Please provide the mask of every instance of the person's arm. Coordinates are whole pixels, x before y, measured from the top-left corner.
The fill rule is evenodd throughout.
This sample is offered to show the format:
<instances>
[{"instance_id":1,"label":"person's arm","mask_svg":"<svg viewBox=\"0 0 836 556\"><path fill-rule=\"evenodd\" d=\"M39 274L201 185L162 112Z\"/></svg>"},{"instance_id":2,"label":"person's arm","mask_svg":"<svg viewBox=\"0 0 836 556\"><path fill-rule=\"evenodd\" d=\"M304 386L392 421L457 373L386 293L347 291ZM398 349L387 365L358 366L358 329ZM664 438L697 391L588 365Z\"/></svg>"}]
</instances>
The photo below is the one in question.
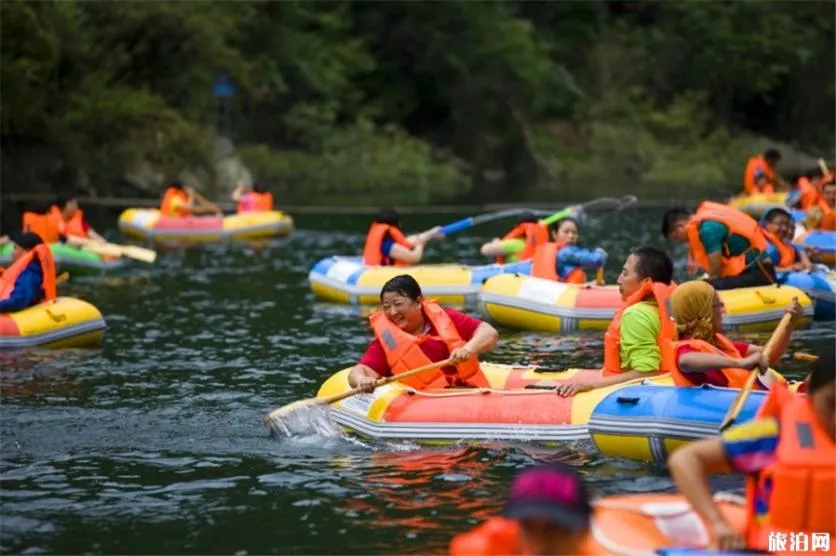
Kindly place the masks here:
<instances>
[{"instance_id":1,"label":"person's arm","mask_svg":"<svg viewBox=\"0 0 836 556\"><path fill-rule=\"evenodd\" d=\"M677 364L681 371L687 373L703 373L713 371L724 368L738 368L750 370L760 366L762 370L768 369L768 362L762 359L762 355L760 350L753 350L750 348L748 355L742 359L738 359L719 354L698 352L696 351L685 353L679 356Z\"/></svg>"},{"instance_id":2,"label":"person's arm","mask_svg":"<svg viewBox=\"0 0 836 556\"><path fill-rule=\"evenodd\" d=\"M784 311L792 315L791 321L792 325L787 328L781 336L777 338L774 348L767 363L772 366L779 361L788 348L794 326L798 319L803 313L803 309L795 296ZM763 350L763 346L758 346L753 344L749 344L749 348L748 355L757 354L761 354ZM731 365L735 367L740 365Z\"/></svg>"},{"instance_id":3,"label":"person's arm","mask_svg":"<svg viewBox=\"0 0 836 556\"><path fill-rule=\"evenodd\" d=\"M498 339L498 332L494 327L485 322L481 322L475 331L471 339L466 342L463 346L454 350L450 354L450 358L456 363L462 362L474 356L490 351L496 346Z\"/></svg>"},{"instance_id":4,"label":"person's arm","mask_svg":"<svg viewBox=\"0 0 836 556\"><path fill-rule=\"evenodd\" d=\"M798 263L797 263L801 270L809 272L813 267L812 262L803 247L793 245L797 255Z\"/></svg>"},{"instance_id":5,"label":"person's arm","mask_svg":"<svg viewBox=\"0 0 836 556\"><path fill-rule=\"evenodd\" d=\"M411 264L417 264L421 262L423 255L424 243L416 242L413 248L411 249L397 243L392 246L389 253L389 256L394 259L401 262Z\"/></svg>"},{"instance_id":6,"label":"person's arm","mask_svg":"<svg viewBox=\"0 0 836 556\"><path fill-rule=\"evenodd\" d=\"M722 440L717 437L693 442L679 449L670 457L668 464L673 481L679 490L686 498L692 507L704 520L713 534L718 549L725 550L742 549L745 545L745 538L730 525L715 502L708 481L709 473L730 472L730 466L725 453Z\"/></svg>"},{"instance_id":7,"label":"person's arm","mask_svg":"<svg viewBox=\"0 0 836 556\"><path fill-rule=\"evenodd\" d=\"M722 269L722 249L723 243L727 238L729 231L726 226L718 222L710 221L705 221L700 224L699 231L699 239L702 243L707 254L709 268L705 269L708 273L710 278L720 278Z\"/></svg>"},{"instance_id":8,"label":"person's arm","mask_svg":"<svg viewBox=\"0 0 836 556\"><path fill-rule=\"evenodd\" d=\"M363 388L370 392L374 390L376 381L381 378L379 374L369 367L363 364L358 364L350 369L348 376L349 385L353 388Z\"/></svg>"},{"instance_id":9,"label":"person's arm","mask_svg":"<svg viewBox=\"0 0 836 556\"><path fill-rule=\"evenodd\" d=\"M243 194L245 189L245 185L243 181L238 181L235 189L231 192L231 197L233 201L238 202Z\"/></svg>"},{"instance_id":10,"label":"person's arm","mask_svg":"<svg viewBox=\"0 0 836 556\"><path fill-rule=\"evenodd\" d=\"M562 266L567 265L577 266L585 270L596 270L606 264L607 256L606 252L599 248L593 251L575 246L566 246L558 252L558 265Z\"/></svg>"}]
</instances>

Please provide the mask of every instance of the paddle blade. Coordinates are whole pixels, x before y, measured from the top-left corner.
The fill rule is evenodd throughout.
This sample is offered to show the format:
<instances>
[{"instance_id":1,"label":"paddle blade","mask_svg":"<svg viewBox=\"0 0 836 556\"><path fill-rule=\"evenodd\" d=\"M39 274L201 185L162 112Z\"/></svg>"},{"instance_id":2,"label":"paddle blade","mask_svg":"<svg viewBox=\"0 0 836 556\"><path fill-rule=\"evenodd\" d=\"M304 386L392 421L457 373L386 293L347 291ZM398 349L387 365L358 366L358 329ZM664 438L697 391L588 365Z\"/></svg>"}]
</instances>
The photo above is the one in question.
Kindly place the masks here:
<instances>
[{"instance_id":1,"label":"paddle blade","mask_svg":"<svg viewBox=\"0 0 836 556\"><path fill-rule=\"evenodd\" d=\"M316 399L309 399L295 402L272 411L264 417L263 422L270 429L271 435L275 438L284 438L313 435L329 437L340 436L341 430L330 420L330 408Z\"/></svg>"}]
</instances>

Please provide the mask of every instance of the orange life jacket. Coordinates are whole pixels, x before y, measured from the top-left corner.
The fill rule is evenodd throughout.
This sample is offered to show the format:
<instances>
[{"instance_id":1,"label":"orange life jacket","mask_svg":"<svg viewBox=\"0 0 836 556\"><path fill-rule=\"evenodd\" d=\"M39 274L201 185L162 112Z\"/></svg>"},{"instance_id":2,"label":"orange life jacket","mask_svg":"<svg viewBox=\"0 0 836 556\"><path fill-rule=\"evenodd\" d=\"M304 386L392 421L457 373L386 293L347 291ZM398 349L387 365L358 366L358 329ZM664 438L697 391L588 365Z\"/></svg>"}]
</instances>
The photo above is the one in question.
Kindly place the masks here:
<instances>
[{"instance_id":1,"label":"orange life jacket","mask_svg":"<svg viewBox=\"0 0 836 556\"><path fill-rule=\"evenodd\" d=\"M43 242L48 244L60 241L60 233L53 220L48 214L44 215L31 212L23 212L23 232L32 232L40 236Z\"/></svg>"},{"instance_id":2,"label":"orange life jacket","mask_svg":"<svg viewBox=\"0 0 836 556\"><path fill-rule=\"evenodd\" d=\"M836 231L836 210L828 210L821 219L816 229L832 231Z\"/></svg>"},{"instance_id":3,"label":"orange life jacket","mask_svg":"<svg viewBox=\"0 0 836 556\"><path fill-rule=\"evenodd\" d=\"M566 242L547 242L536 247L533 257L533 261L531 273L532 276L549 280L580 284L586 283L586 273L580 268L575 268L567 275L566 279L561 279L558 274L556 268L556 262L559 251L567 245Z\"/></svg>"},{"instance_id":4,"label":"orange life jacket","mask_svg":"<svg viewBox=\"0 0 836 556\"><path fill-rule=\"evenodd\" d=\"M762 232L769 243L776 247L780 257L777 266L782 268L791 266L796 261L796 253L795 248L764 228L762 228Z\"/></svg>"},{"instance_id":5,"label":"orange life jacket","mask_svg":"<svg viewBox=\"0 0 836 556\"><path fill-rule=\"evenodd\" d=\"M188 196L186 192L170 186L166 191L161 202L160 211L163 216L175 216L184 217L190 215L186 207L188 200Z\"/></svg>"},{"instance_id":6,"label":"orange life jacket","mask_svg":"<svg viewBox=\"0 0 836 556\"><path fill-rule=\"evenodd\" d=\"M703 340L695 339L685 339L672 342L672 349L675 359L680 346L689 346L700 353L712 353L725 355L737 359L744 359L732 341L722 334L716 334L715 340L719 346L713 345ZM752 372L741 368L725 368L719 370L728 381L727 388L742 388ZM677 362L670 371L676 386L694 386L697 384L691 380L688 373L681 371ZM756 382L755 386L757 390L761 386Z\"/></svg>"},{"instance_id":7,"label":"orange life jacket","mask_svg":"<svg viewBox=\"0 0 836 556\"><path fill-rule=\"evenodd\" d=\"M450 556L528 556L534 554L525 548L519 525L517 521L501 517L493 517L471 530L455 536L451 542L449 549ZM599 548L592 535L588 535L581 542L576 552L581 555L603 554L607 552Z\"/></svg>"},{"instance_id":8,"label":"orange life jacket","mask_svg":"<svg viewBox=\"0 0 836 556\"><path fill-rule=\"evenodd\" d=\"M365 265L409 266L409 264L390 257L384 258L381 251L383 243L387 236L397 244L409 249L413 248L412 243L408 241L404 235L397 227L386 224L374 222L371 226L367 235L363 253L363 261Z\"/></svg>"},{"instance_id":9,"label":"orange life jacket","mask_svg":"<svg viewBox=\"0 0 836 556\"><path fill-rule=\"evenodd\" d=\"M237 213L256 212L265 212L273 210L273 198L272 194L268 192L260 193L251 190L250 192L244 193L239 200L237 208Z\"/></svg>"},{"instance_id":10,"label":"orange life jacket","mask_svg":"<svg viewBox=\"0 0 836 556\"><path fill-rule=\"evenodd\" d=\"M774 462L765 469L747 478L747 495L750 517L747 526L747 545L752 548L767 550L769 533L781 532L786 534L805 532L810 536L814 533L830 534L831 552L836 548L832 544L836 535L836 447L818 422L807 396L791 393L784 383L774 385L767 399L759 410L758 417L771 417L779 419L779 437ZM758 523L754 505L756 493L763 490L767 482L771 483L768 515L764 522Z\"/></svg>"},{"instance_id":11,"label":"orange life jacket","mask_svg":"<svg viewBox=\"0 0 836 556\"><path fill-rule=\"evenodd\" d=\"M384 351L391 371L395 375L433 363L420 348L422 341L433 337L425 336L416 336L406 333L390 321L382 311L378 311L370 316L371 326ZM480 387L488 387L489 383L481 371L478 360L474 357L450 369L454 376L449 380L444 371L439 369L407 378L402 382L417 389L442 388L451 383L461 385ZM435 339L443 341L451 352L465 344L451 318L436 301L423 301L422 308L424 315L438 335Z\"/></svg>"},{"instance_id":12,"label":"orange life jacket","mask_svg":"<svg viewBox=\"0 0 836 556\"><path fill-rule=\"evenodd\" d=\"M64 220L62 212L57 205L53 205L50 210L50 217L58 230L62 235L81 237L88 237L88 233L85 229L83 212L80 208L74 212L69 220Z\"/></svg>"},{"instance_id":13,"label":"orange life jacket","mask_svg":"<svg viewBox=\"0 0 836 556\"><path fill-rule=\"evenodd\" d=\"M620 354L620 322L622 315L626 309L637 303L648 300L655 299L659 311L660 321L660 332L657 341L661 355L660 371L670 371L676 366L670 344L675 338L676 330L670 307L670 297L676 286L653 282L647 279L639 290L627 299L615 315L604 336L604 376L613 376L622 372Z\"/></svg>"},{"instance_id":14,"label":"orange life jacket","mask_svg":"<svg viewBox=\"0 0 836 556\"><path fill-rule=\"evenodd\" d=\"M748 161L744 172L743 187L745 195L751 195L761 193L767 194L774 193L772 182L776 180L776 173L767 164L762 154L751 156ZM755 178L755 172L761 169L767 178L767 182L762 188L757 185Z\"/></svg>"},{"instance_id":15,"label":"orange life jacket","mask_svg":"<svg viewBox=\"0 0 836 556\"><path fill-rule=\"evenodd\" d=\"M797 186L799 190L798 207L803 210L808 210L816 206L820 207L823 211L827 210L829 206L822 196L820 188L806 177L801 177L798 181Z\"/></svg>"},{"instance_id":16,"label":"orange life jacket","mask_svg":"<svg viewBox=\"0 0 836 556\"><path fill-rule=\"evenodd\" d=\"M708 255L699 237L699 226L704 221L715 221L727 226L730 235L735 234L743 237L750 243L750 250L755 249L763 253L766 249L767 242L757 221L743 212L723 204L706 201L701 204L686 226L686 231L689 247L689 255L694 262L704 270L709 271ZM721 277L738 276L746 269L745 253L733 257L729 256L728 247L723 245Z\"/></svg>"},{"instance_id":17,"label":"orange life jacket","mask_svg":"<svg viewBox=\"0 0 836 556\"><path fill-rule=\"evenodd\" d=\"M45 244L40 244L24 254L0 275L0 300L8 300L14 289L16 280L28 265L36 258L41 267L43 277L42 288L44 295L43 301L50 301L56 298L57 293L55 264L49 246Z\"/></svg>"},{"instance_id":18,"label":"orange life jacket","mask_svg":"<svg viewBox=\"0 0 836 556\"><path fill-rule=\"evenodd\" d=\"M517 256L517 261L525 261L531 259L534 255L536 248L540 245L549 242L549 235L547 227L539 223L529 222L524 222L518 225L504 236L501 240L514 239L522 237L525 243L523 250ZM500 256L495 260L499 263L505 263L505 257Z\"/></svg>"}]
</instances>

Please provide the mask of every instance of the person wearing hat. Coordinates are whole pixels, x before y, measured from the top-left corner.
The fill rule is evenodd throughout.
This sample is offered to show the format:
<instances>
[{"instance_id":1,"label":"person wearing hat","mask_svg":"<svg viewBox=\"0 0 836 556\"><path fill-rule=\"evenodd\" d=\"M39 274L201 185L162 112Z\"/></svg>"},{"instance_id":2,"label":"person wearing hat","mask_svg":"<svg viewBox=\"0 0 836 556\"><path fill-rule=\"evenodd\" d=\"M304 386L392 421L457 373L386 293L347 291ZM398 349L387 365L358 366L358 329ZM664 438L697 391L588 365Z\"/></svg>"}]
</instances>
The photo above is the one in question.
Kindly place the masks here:
<instances>
[{"instance_id":1,"label":"person wearing hat","mask_svg":"<svg viewBox=\"0 0 836 556\"><path fill-rule=\"evenodd\" d=\"M501 555L528 555L584 554L588 552L589 533L592 508L582 477L572 468L562 464L551 464L532 467L519 473L513 481L502 517L494 517L470 531L456 536L450 544L450 554L456 556Z\"/></svg>"},{"instance_id":2,"label":"person wearing hat","mask_svg":"<svg viewBox=\"0 0 836 556\"><path fill-rule=\"evenodd\" d=\"M54 261L49 248L38 235L32 232L13 232L9 237L13 243L12 264L0 274L0 313L16 312L45 301L56 299L56 278Z\"/></svg>"}]
</instances>

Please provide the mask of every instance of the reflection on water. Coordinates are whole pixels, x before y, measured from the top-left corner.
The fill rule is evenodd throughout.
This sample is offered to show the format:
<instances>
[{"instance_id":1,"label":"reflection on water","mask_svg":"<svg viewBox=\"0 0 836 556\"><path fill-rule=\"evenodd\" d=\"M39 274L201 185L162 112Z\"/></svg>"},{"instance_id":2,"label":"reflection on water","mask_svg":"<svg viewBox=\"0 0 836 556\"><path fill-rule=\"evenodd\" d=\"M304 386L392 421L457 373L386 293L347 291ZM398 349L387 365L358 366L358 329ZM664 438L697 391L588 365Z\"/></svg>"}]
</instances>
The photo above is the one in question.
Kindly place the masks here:
<instances>
[{"instance_id":1,"label":"reflection on water","mask_svg":"<svg viewBox=\"0 0 836 556\"><path fill-rule=\"evenodd\" d=\"M74 279L63 289L96 304L106 317L108 328L103 346L96 350L0 352L1 435L0 440L0 549L10 552L93 553L322 553L443 552L451 535L500 510L509 481L517 470L536 461L563 461L579 467L596 493L657 490L671 487L663 469L600 457L588 441L543 451L523 445L458 446L429 449L406 443L382 443L350 437L303 436L273 441L261 421L266 411L314 395L324 378L357 360L370 340L366 309L318 303L308 291L306 274L316 260L327 255L357 253L369 223L360 217L300 217L293 239L254 245L211 246L161 251L156 265L137 263L115 275ZM601 333L553 336L503 331L500 344L489 360L558 368L599 366L601 361ZM624 212L583 227L582 235L591 245L599 241L610 254L609 280L614 280L621 255L636 243L656 237L656 213ZM429 260L479 263L478 245L503 231L500 224L429 245ZM810 351L834 338L832 327L820 326L795 335L790 349ZM408 230L425 230L438 222L409 215L404 218ZM788 359L780 368L798 376L809 364ZM720 485L740 489L738 477ZM763 343L767 334L752 337Z\"/></svg>"}]
</instances>

